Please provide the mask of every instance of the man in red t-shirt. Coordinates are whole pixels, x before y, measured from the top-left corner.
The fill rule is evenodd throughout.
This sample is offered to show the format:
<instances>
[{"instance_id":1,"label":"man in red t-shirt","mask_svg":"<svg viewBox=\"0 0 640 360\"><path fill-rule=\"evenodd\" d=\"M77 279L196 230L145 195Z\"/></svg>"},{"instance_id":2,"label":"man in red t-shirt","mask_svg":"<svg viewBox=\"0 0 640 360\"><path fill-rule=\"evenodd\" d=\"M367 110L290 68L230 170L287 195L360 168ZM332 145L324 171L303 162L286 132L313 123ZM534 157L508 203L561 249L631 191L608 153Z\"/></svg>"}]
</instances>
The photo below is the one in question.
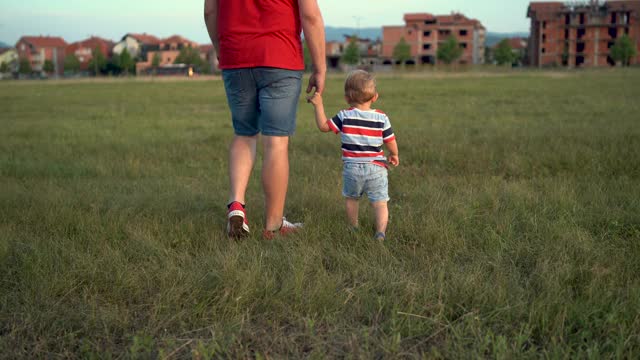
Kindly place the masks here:
<instances>
[{"instance_id":1,"label":"man in red t-shirt","mask_svg":"<svg viewBox=\"0 0 640 360\"><path fill-rule=\"evenodd\" d=\"M300 36L303 31L312 58L313 70L306 92L323 93L326 69L324 23L316 0L205 0L205 20L209 34L218 55L229 106L231 110L235 135L230 147L230 158L229 173L231 189L229 198L227 232L230 237L238 238L249 234L249 229L245 208L245 194L255 160L258 135L262 134L263 148L263 164L262 179L265 196L265 226L263 237L269 239L294 232L303 225L288 222L283 216L289 173L288 146L290 137L295 131L297 110L304 67L302 43Z\"/></svg>"}]
</instances>

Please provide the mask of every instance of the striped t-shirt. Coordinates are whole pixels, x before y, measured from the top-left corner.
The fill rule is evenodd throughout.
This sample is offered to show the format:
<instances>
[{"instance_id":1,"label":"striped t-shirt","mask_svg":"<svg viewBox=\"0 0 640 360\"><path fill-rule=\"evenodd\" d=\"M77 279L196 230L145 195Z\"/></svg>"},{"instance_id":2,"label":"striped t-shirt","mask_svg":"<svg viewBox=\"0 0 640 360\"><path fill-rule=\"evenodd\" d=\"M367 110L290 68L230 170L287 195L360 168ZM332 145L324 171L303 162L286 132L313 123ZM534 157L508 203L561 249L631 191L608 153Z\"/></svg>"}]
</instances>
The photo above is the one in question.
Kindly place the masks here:
<instances>
[{"instance_id":1,"label":"striped t-shirt","mask_svg":"<svg viewBox=\"0 0 640 360\"><path fill-rule=\"evenodd\" d=\"M356 108L351 108L346 110L342 110L335 116L328 123L332 131L337 134L341 134L342 148L342 158L344 162L385 162L386 160L382 147L384 143L388 143L396 140L389 119L386 114L378 110L360 110Z\"/></svg>"}]
</instances>

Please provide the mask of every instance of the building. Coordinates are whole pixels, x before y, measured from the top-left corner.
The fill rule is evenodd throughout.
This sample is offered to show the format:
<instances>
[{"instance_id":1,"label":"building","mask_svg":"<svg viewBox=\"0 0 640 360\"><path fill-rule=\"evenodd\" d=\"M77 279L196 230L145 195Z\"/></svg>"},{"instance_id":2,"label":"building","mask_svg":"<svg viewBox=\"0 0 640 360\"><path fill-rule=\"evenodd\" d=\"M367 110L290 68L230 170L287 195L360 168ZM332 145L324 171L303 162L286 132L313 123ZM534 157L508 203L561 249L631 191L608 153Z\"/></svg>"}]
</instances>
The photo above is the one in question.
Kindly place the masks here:
<instances>
[{"instance_id":1,"label":"building","mask_svg":"<svg viewBox=\"0 0 640 360\"><path fill-rule=\"evenodd\" d=\"M159 63L159 67L164 67L174 64L182 49L189 48L199 49L199 45L197 43L177 35L175 35L165 39L158 39L153 47L148 47L145 51L141 52L141 60L136 63L136 73L139 74L147 72L153 67L154 58L157 56Z\"/></svg>"},{"instance_id":2,"label":"building","mask_svg":"<svg viewBox=\"0 0 640 360\"><path fill-rule=\"evenodd\" d=\"M384 26L383 31L382 56L386 65L394 63L393 55L394 49L402 38L410 45L412 59L406 63L411 64L436 64L438 47L451 37L455 38L463 50L463 55L456 61L461 64L484 64L484 58L486 30L479 20L467 18L464 14L454 13L450 15L434 15L427 13L404 14L405 26Z\"/></svg>"},{"instance_id":3,"label":"building","mask_svg":"<svg viewBox=\"0 0 640 360\"><path fill-rule=\"evenodd\" d=\"M640 1L636 0L628 1L615 1L601 2L593 0L589 1L568 3L558 2L532 2L529 7L527 15L531 20L531 29L529 45L529 62L531 66L601 67L606 66L614 66L615 62L610 55L610 49L619 37L626 34L635 41L639 55L630 62L634 64L640 64Z\"/></svg>"},{"instance_id":4,"label":"building","mask_svg":"<svg viewBox=\"0 0 640 360\"><path fill-rule=\"evenodd\" d=\"M113 54L120 55L124 50L126 48L133 58L137 60L143 60L147 59L147 53L150 51L158 51L160 48L160 39L152 35L149 35L145 33L141 34L136 34L130 33L125 35L124 35L120 42L117 43L113 48Z\"/></svg>"},{"instance_id":5,"label":"building","mask_svg":"<svg viewBox=\"0 0 640 360\"><path fill-rule=\"evenodd\" d=\"M54 73L58 75L62 75L64 70L63 67L67 43L61 37L37 36L23 36L16 44L16 49L20 59L25 59L29 61L34 72L43 72L45 61L50 60L54 67Z\"/></svg>"},{"instance_id":6,"label":"building","mask_svg":"<svg viewBox=\"0 0 640 360\"><path fill-rule=\"evenodd\" d=\"M18 54L16 50L12 48L0 48L0 67L3 63L6 65L7 73L13 73L17 72L18 68L19 59Z\"/></svg>"},{"instance_id":7,"label":"building","mask_svg":"<svg viewBox=\"0 0 640 360\"><path fill-rule=\"evenodd\" d=\"M111 59L113 52L114 43L113 41L94 36L85 40L73 43L67 46L65 51L67 55L72 54L80 61L80 71L87 71L89 64L93 58L95 52L97 48L103 54L106 59Z\"/></svg>"}]
</instances>

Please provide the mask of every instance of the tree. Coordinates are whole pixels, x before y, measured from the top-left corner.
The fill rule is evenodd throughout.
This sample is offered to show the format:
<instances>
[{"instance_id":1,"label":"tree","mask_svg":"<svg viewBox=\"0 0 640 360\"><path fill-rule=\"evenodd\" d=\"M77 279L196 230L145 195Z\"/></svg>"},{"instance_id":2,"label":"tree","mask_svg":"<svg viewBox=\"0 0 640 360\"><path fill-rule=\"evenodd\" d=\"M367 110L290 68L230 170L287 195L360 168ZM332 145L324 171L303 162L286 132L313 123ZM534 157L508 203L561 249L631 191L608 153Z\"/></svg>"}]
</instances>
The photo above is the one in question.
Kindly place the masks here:
<instances>
[{"instance_id":1,"label":"tree","mask_svg":"<svg viewBox=\"0 0 640 360\"><path fill-rule=\"evenodd\" d=\"M496 48L494 57L498 65L511 65L517 60L517 56L513 52L513 50L510 44L508 39L504 39L499 42Z\"/></svg>"},{"instance_id":2,"label":"tree","mask_svg":"<svg viewBox=\"0 0 640 360\"><path fill-rule=\"evenodd\" d=\"M637 51L636 46L632 39L628 35L624 35L619 38L611 48L611 56L613 60L620 63L624 66L628 66L631 60L637 55Z\"/></svg>"},{"instance_id":3,"label":"tree","mask_svg":"<svg viewBox=\"0 0 640 360\"><path fill-rule=\"evenodd\" d=\"M311 70L313 66L312 58L310 52L309 48L308 48L306 40L304 40L303 43L303 52L304 60L305 70Z\"/></svg>"},{"instance_id":4,"label":"tree","mask_svg":"<svg viewBox=\"0 0 640 360\"><path fill-rule=\"evenodd\" d=\"M0 65L0 73L5 73L9 72L9 66L6 62L2 62Z\"/></svg>"},{"instance_id":5,"label":"tree","mask_svg":"<svg viewBox=\"0 0 640 360\"><path fill-rule=\"evenodd\" d=\"M120 67L126 76L128 76L130 71L133 72L135 71L135 62L128 50L126 47L121 53L119 57L119 63Z\"/></svg>"},{"instance_id":6,"label":"tree","mask_svg":"<svg viewBox=\"0 0 640 360\"><path fill-rule=\"evenodd\" d=\"M21 58L19 64L19 72L20 74L29 75L33 72L31 64L29 60L25 58Z\"/></svg>"},{"instance_id":7,"label":"tree","mask_svg":"<svg viewBox=\"0 0 640 360\"><path fill-rule=\"evenodd\" d=\"M189 46L180 50L180 52L175 61L174 64L183 64L191 66L195 69L194 70L202 72L205 67L206 69L206 62L201 58L199 50Z\"/></svg>"},{"instance_id":8,"label":"tree","mask_svg":"<svg viewBox=\"0 0 640 360\"><path fill-rule=\"evenodd\" d=\"M406 61L411 59L411 48L409 44L405 40L402 36L400 40L395 46L393 52L393 57L395 61L404 64Z\"/></svg>"},{"instance_id":9,"label":"tree","mask_svg":"<svg viewBox=\"0 0 640 360\"><path fill-rule=\"evenodd\" d=\"M446 42L439 46L437 53L438 60L442 61L447 64L450 64L457 60L461 56L463 51L460 47L455 37L450 36Z\"/></svg>"},{"instance_id":10,"label":"tree","mask_svg":"<svg viewBox=\"0 0 640 360\"><path fill-rule=\"evenodd\" d=\"M94 76L98 76L100 74L105 72L107 67L107 60L102 52L98 46L93 51L91 60L88 67Z\"/></svg>"},{"instance_id":11,"label":"tree","mask_svg":"<svg viewBox=\"0 0 640 360\"><path fill-rule=\"evenodd\" d=\"M48 74L52 73L55 71L55 67L53 62L50 60L45 60L43 67L43 71Z\"/></svg>"},{"instance_id":12,"label":"tree","mask_svg":"<svg viewBox=\"0 0 640 360\"><path fill-rule=\"evenodd\" d=\"M64 68L65 72L76 73L80 71L81 64L77 57L73 54L67 54L64 60Z\"/></svg>"},{"instance_id":13,"label":"tree","mask_svg":"<svg viewBox=\"0 0 640 360\"><path fill-rule=\"evenodd\" d=\"M357 65L360 61L360 53L359 48L357 42L357 36L352 36L346 49L342 57L342 62L349 65Z\"/></svg>"}]
</instances>

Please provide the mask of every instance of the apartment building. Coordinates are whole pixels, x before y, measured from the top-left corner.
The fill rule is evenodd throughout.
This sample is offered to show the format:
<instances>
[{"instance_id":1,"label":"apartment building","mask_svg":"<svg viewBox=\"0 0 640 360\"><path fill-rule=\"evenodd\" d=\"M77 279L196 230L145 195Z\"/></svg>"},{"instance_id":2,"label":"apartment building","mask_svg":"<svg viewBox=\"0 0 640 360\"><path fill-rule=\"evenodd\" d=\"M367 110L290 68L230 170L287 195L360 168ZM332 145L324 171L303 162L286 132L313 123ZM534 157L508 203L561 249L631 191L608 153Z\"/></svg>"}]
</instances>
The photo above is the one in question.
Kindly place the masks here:
<instances>
[{"instance_id":1,"label":"apartment building","mask_svg":"<svg viewBox=\"0 0 640 360\"><path fill-rule=\"evenodd\" d=\"M434 15L427 13L414 13L404 15L405 26L383 26L383 33L382 56L386 65L394 62L393 51L402 38L410 45L412 60L408 61L409 64L436 64L438 47L452 37L456 39L463 50L463 54L458 60L458 64L484 64L486 30L479 20L471 19L460 13L453 13L449 15Z\"/></svg>"},{"instance_id":2,"label":"apartment building","mask_svg":"<svg viewBox=\"0 0 640 360\"><path fill-rule=\"evenodd\" d=\"M529 65L534 66L599 67L614 66L615 62L610 55L610 50L620 36L627 35L637 44L639 56L631 61L632 64L640 64L640 1L636 0L602 2L593 0L580 2L576 1L570 3L560 2L530 2L527 15L531 20L531 30L529 44Z\"/></svg>"}]
</instances>

